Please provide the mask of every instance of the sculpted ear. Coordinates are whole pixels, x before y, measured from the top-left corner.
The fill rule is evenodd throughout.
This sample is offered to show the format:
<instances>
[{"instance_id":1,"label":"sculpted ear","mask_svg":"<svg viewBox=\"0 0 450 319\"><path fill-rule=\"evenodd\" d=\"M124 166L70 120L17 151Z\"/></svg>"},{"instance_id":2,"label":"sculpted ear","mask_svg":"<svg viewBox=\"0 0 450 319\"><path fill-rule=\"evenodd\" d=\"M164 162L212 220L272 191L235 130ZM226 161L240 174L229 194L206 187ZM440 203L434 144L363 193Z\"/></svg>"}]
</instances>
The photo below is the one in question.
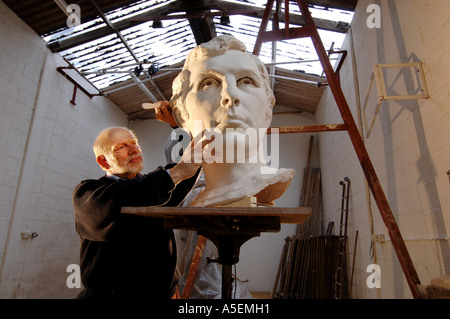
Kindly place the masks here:
<instances>
[{"instance_id":1,"label":"sculpted ear","mask_svg":"<svg viewBox=\"0 0 450 319\"><path fill-rule=\"evenodd\" d=\"M184 120L182 118L181 113L178 107L174 106L172 109L172 113L175 120L179 128L180 126L180 128L184 127Z\"/></svg>"},{"instance_id":2,"label":"sculpted ear","mask_svg":"<svg viewBox=\"0 0 450 319\"><path fill-rule=\"evenodd\" d=\"M98 156L96 160L97 160L97 162L103 169L107 170L111 167L108 162L104 155L99 155L101 156Z\"/></svg>"}]
</instances>

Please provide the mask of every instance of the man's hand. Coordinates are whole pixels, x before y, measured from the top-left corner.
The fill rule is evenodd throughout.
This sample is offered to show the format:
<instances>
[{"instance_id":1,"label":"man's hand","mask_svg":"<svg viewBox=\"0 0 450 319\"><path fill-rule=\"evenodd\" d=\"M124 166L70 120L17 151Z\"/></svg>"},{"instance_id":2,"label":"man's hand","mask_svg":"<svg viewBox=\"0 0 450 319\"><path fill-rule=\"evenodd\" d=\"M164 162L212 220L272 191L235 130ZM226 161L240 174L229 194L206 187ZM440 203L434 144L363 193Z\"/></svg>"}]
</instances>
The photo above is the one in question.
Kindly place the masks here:
<instances>
[{"instance_id":1,"label":"man's hand","mask_svg":"<svg viewBox=\"0 0 450 319\"><path fill-rule=\"evenodd\" d=\"M176 184L183 180L187 179L195 174L200 166L205 163L211 163L214 159L214 157L220 155L213 151L209 154L204 154L204 148L216 138L213 134L209 139L205 137L204 131L195 137L190 143L184 152L182 157L179 163L171 169L169 171L173 181Z\"/></svg>"},{"instance_id":2,"label":"man's hand","mask_svg":"<svg viewBox=\"0 0 450 319\"><path fill-rule=\"evenodd\" d=\"M175 120L172 113L172 109L168 101L158 101L160 102L156 103L162 107L156 108L155 109L155 118L159 121L168 123L173 128L177 127L178 125Z\"/></svg>"}]
</instances>

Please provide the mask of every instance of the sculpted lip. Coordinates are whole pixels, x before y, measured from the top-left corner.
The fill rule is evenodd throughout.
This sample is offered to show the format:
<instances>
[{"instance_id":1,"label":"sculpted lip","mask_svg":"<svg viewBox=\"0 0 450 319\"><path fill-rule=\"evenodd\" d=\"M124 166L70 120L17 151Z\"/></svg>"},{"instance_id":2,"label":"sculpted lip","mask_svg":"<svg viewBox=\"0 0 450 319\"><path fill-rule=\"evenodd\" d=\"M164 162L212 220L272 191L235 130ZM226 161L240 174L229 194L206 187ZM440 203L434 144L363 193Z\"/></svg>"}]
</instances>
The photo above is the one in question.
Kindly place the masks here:
<instances>
[{"instance_id":1,"label":"sculpted lip","mask_svg":"<svg viewBox=\"0 0 450 319\"><path fill-rule=\"evenodd\" d=\"M230 128L241 128L246 129L250 126L241 119L237 117L231 117L233 118L229 118L221 123L217 126L221 129Z\"/></svg>"}]
</instances>

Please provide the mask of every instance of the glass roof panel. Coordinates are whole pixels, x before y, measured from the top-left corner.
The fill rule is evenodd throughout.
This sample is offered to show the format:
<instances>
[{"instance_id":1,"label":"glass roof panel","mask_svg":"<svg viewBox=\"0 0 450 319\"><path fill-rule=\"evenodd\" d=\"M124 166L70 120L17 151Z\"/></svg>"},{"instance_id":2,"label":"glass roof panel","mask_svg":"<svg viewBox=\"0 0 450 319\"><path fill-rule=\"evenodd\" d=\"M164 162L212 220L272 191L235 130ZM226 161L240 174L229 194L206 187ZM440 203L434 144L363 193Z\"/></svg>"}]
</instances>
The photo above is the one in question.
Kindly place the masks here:
<instances>
[{"instance_id":1,"label":"glass roof panel","mask_svg":"<svg viewBox=\"0 0 450 319\"><path fill-rule=\"evenodd\" d=\"M188 20L179 20L162 20L164 28L152 28L152 21L146 22L122 31L122 35L140 62L153 63L162 68L171 66L184 60L187 54L196 44ZM129 74L138 64L116 34L112 34L61 52L60 53L65 59L76 67L92 84L101 89L130 78ZM322 71L320 62L299 63L300 60L313 60L318 59L309 37L308 38L285 41L277 41L276 46L276 61L282 68L320 75ZM248 51L252 53L260 25L261 19L240 15L232 15L230 25L221 25L219 16L213 19L217 35L226 34L232 34L245 43ZM112 23L116 23L147 11L166 5L172 1L142 0L122 8L109 12L106 16ZM58 30L42 38L49 43L56 40L66 40L107 25L100 17L75 27ZM337 10L330 10L318 7L311 7L311 14L317 18L350 23L353 16L352 12ZM319 30L324 45L327 50L333 45L335 49L339 49L344 39L345 34L335 32ZM261 48L260 57L264 63L272 63L272 43L264 43ZM267 0L242 0L240 1L228 1L256 5L264 8ZM297 3L292 3L289 8L291 12L300 12ZM273 29L269 22L268 30ZM280 28L284 27L281 22Z\"/></svg>"}]
</instances>

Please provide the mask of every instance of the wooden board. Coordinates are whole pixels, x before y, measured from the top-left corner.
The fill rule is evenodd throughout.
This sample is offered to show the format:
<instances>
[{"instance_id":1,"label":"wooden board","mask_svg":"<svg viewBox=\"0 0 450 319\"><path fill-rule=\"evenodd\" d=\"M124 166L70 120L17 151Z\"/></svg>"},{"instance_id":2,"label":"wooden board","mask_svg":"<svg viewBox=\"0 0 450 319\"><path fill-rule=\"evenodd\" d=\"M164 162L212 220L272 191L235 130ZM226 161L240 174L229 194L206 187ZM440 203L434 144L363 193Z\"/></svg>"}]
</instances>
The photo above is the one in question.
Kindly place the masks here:
<instances>
[{"instance_id":1,"label":"wooden board","mask_svg":"<svg viewBox=\"0 0 450 319\"><path fill-rule=\"evenodd\" d=\"M286 224L301 224L311 215L311 207L295 207L291 208L281 207L122 207L122 213L158 218L163 218L167 216L212 216L216 215L235 216L247 216L251 215L258 216L275 216L280 217L280 222Z\"/></svg>"}]
</instances>

